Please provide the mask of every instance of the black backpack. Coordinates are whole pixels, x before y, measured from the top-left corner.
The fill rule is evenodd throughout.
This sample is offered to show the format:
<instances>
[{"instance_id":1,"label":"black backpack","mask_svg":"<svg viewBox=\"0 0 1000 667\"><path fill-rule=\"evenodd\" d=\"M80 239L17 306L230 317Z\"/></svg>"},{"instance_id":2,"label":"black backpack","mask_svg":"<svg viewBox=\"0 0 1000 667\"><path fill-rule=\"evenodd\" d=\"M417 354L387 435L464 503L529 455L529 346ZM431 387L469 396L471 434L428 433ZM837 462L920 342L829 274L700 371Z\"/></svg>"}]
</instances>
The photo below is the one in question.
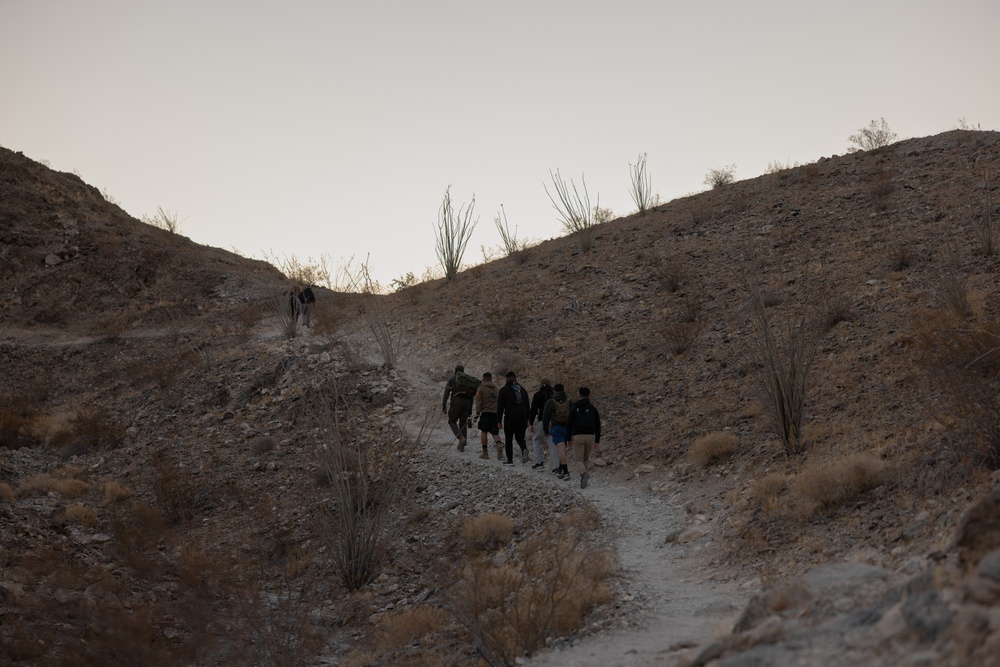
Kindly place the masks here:
<instances>
[{"instance_id":1,"label":"black backpack","mask_svg":"<svg viewBox=\"0 0 1000 667\"><path fill-rule=\"evenodd\" d=\"M597 414L595 409L589 402L582 405L574 405L574 431L578 433L594 433L596 430Z\"/></svg>"},{"instance_id":2,"label":"black backpack","mask_svg":"<svg viewBox=\"0 0 1000 667\"><path fill-rule=\"evenodd\" d=\"M518 383L514 382L512 385L514 392L514 401L516 405L523 405L523 389Z\"/></svg>"}]
</instances>

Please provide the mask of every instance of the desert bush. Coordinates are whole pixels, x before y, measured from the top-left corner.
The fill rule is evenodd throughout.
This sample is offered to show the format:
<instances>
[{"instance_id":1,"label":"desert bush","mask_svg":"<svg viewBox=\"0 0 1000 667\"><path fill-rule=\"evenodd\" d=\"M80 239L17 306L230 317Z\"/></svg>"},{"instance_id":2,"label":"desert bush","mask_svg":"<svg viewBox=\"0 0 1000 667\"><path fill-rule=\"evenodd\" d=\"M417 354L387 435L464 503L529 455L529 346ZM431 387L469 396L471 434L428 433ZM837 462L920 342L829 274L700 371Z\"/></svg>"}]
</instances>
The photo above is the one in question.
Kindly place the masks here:
<instances>
[{"instance_id":1,"label":"desert bush","mask_svg":"<svg viewBox=\"0 0 1000 667\"><path fill-rule=\"evenodd\" d=\"M416 285L417 284L417 280L413 272L409 272L393 279L389 285L390 289L394 292L399 292Z\"/></svg>"},{"instance_id":2,"label":"desert bush","mask_svg":"<svg viewBox=\"0 0 1000 667\"><path fill-rule=\"evenodd\" d=\"M385 368L394 368L398 362L402 348L402 327L391 322L385 307L379 284L370 275L368 264L364 262L359 271L361 290L364 295L363 312L365 321L383 356Z\"/></svg>"},{"instance_id":3,"label":"desert bush","mask_svg":"<svg viewBox=\"0 0 1000 667\"><path fill-rule=\"evenodd\" d=\"M652 197L651 178L646 167L646 161L647 157L645 153L638 156L637 161L635 165L630 164L630 179L631 183L630 194L631 198L638 208L639 213L643 213L650 208L652 201Z\"/></svg>"},{"instance_id":4,"label":"desert bush","mask_svg":"<svg viewBox=\"0 0 1000 667\"><path fill-rule=\"evenodd\" d=\"M179 233L179 229L182 222L179 217L177 212L167 210L159 205L155 214L151 216L149 215L143 215L141 219L144 223L167 231L174 234Z\"/></svg>"},{"instance_id":5,"label":"desert bush","mask_svg":"<svg viewBox=\"0 0 1000 667\"><path fill-rule=\"evenodd\" d=\"M894 189L891 172L880 164L871 174L867 180L866 187L871 198L873 209L880 214L888 209L889 197Z\"/></svg>"},{"instance_id":6,"label":"desert bush","mask_svg":"<svg viewBox=\"0 0 1000 667\"><path fill-rule=\"evenodd\" d=\"M103 484L101 488L103 501L106 506L113 505L132 497L133 493L129 488L116 481L108 481Z\"/></svg>"},{"instance_id":7,"label":"desert bush","mask_svg":"<svg viewBox=\"0 0 1000 667\"><path fill-rule=\"evenodd\" d=\"M121 422L105 411L95 407L80 409L70 420L66 428L58 431L51 437L50 444L61 451L63 457L68 458L103 449L115 449L123 443L125 436L125 429Z\"/></svg>"},{"instance_id":8,"label":"desert bush","mask_svg":"<svg viewBox=\"0 0 1000 667\"><path fill-rule=\"evenodd\" d=\"M765 174L775 174L784 171L790 170L801 166L799 162L793 162L789 160L787 163L783 163L779 160L769 162L766 168Z\"/></svg>"},{"instance_id":9,"label":"desert bush","mask_svg":"<svg viewBox=\"0 0 1000 667\"><path fill-rule=\"evenodd\" d=\"M378 652L384 656L414 645L420 645L425 638L441 630L448 620L448 615L440 608L428 605L417 605L387 614L380 618L375 628L375 645ZM434 649L433 643L427 647L421 646L421 652Z\"/></svg>"},{"instance_id":10,"label":"desert bush","mask_svg":"<svg viewBox=\"0 0 1000 667\"><path fill-rule=\"evenodd\" d=\"M83 526L90 527L96 526L98 522L98 518L96 512L92 509L80 503L74 503L66 508L66 515L67 519L75 522Z\"/></svg>"},{"instance_id":11,"label":"desert bush","mask_svg":"<svg viewBox=\"0 0 1000 667\"><path fill-rule=\"evenodd\" d=\"M687 278L688 271L685 262L679 257L674 256L664 259L657 267L656 276L663 290L669 293L674 293L678 291Z\"/></svg>"},{"instance_id":12,"label":"desert bush","mask_svg":"<svg viewBox=\"0 0 1000 667\"><path fill-rule=\"evenodd\" d=\"M331 380L309 395L306 411L316 426L316 447L320 467L329 481L328 502L323 505L325 515L321 527L333 554L334 565L346 589L353 591L365 586L379 574L386 554L386 547L399 533L403 525L400 518L406 501L416 485L410 469L410 460L425 441L432 413L428 412L417 436L411 437L403 426L386 438L375 438L367 429L353 428L350 419L341 419L344 402L336 383Z\"/></svg>"},{"instance_id":13,"label":"desert bush","mask_svg":"<svg viewBox=\"0 0 1000 667\"><path fill-rule=\"evenodd\" d=\"M166 535L166 527L161 513L156 509L140 502L118 506L108 514L108 522L114 541L113 546L119 558L138 572L147 573L153 572L158 566L158 553L156 548L161 539Z\"/></svg>"},{"instance_id":14,"label":"desert bush","mask_svg":"<svg viewBox=\"0 0 1000 667\"><path fill-rule=\"evenodd\" d=\"M731 164L722 167L710 169L705 175L704 183L714 189L722 187L731 184L735 182L736 164Z\"/></svg>"},{"instance_id":15,"label":"desert bush","mask_svg":"<svg viewBox=\"0 0 1000 667\"><path fill-rule=\"evenodd\" d=\"M888 483L890 479L889 469L882 461L866 454L854 454L833 461L816 459L811 460L798 475L791 480L789 491L794 506L799 514L805 517L811 516L817 512L829 509L850 501L857 499L870 490Z\"/></svg>"},{"instance_id":16,"label":"desert bush","mask_svg":"<svg viewBox=\"0 0 1000 667\"><path fill-rule=\"evenodd\" d=\"M16 496L13 491L9 484L5 483L0 483L0 502L13 502Z\"/></svg>"},{"instance_id":17,"label":"desert bush","mask_svg":"<svg viewBox=\"0 0 1000 667\"><path fill-rule=\"evenodd\" d=\"M157 506L167 526L173 526L194 518L199 510L205 509L206 502L205 492L200 488L195 475L187 468L161 451L153 460L153 492Z\"/></svg>"},{"instance_id":18,"label":"desert bush","mask_svg":"<svg viewBox=\"0 0 1000 667\"><path fill-rule=\"evenodd\" d=\"M768 512L776 512L781 506L779 498L788 489L789 479L785 474L776 472L757 479L752 482L749 491L749 501L752 507Z\"/></svg>"},{"instance_id":19,"label":"desert bush","mask_svg":"<svg viewBox=\"0 0 1000 667\"><path fill-rule=\"evenodd\" d=\"M350 284L342 284L337 281L343 271L349 272L350 263L353 259L339 265L336 274L330 270L330 256L321 254L318 258L308 257L302 259L294 255L279 254L262 250L262 260L278 269L282 274L292 282L302 285L319 285L335 291L353 291Z\"/></svg>"},{"instance_id":20,"label":"desert bush","mask_svg":"<svg viewBox=\"0 0 1000 667\"><path fill-rule=\"evenodd\" d=\"M51 473L38 473L23 480L18 484L16 495L20 497L41 495L51 492L57 493L61 498L68 499L76 498L87 492L90 486L86 481L62 475L55 471Z\"/></svg>"},{"instance_id":21,"label":"desert bush","mask_svg":"<svg viewBox=\"0 0 1000 667\"><path fill-rule=\"evenodd\" d=\"M505 256L512 256L526 249L528 244L526 240L517 238L517 228L511 233L503 206L502 204L500 211L494 221L496 227L501 237L502 248Z\"/></svg>"},{"instance_id":22,"label":"desert bush","mask_svg":"<svg viewBox=\"0 0 1000 667\"><path fill-rule=\"evenodd\" d=\"M894 245L890 253L890 269L898 272L903 271L908 268L913 264L913 258L911 250L907 245L902 243Z\"/></svg>"},{"instance_id":23,"label":"desert bush","mask_svg":"<svg viewBox=\"0 0 1000 667\"><path fill-rule=\"evenodd\" d=\"M547 185L543 184L545 191L558 215L565 231L577 239L581 252L587 253L591 249L596 235L594 214L599 208L599 197L596 205L592 208L586 186L585 177L581 176L582 186L582 196L572 179L567 186L557 169L554 175L550 169L550 175L556 194L555 199L548 190Z\"/></svg>"},{"instance_id":24,"label":"desert bush","mask_svg":"<svg viewBox=\"0 0 1000 667\"><path fill-rule=\"evenodd\" d=\"M694 441L688 457L694 464L703 467L731 456L738 442L738 437L732 432L714 432L699 437Z\"/></svg>"},{"instance_id":25,"label":"desert bush","mask_svg":"<svg viewBox=\"0 0 1000 667\"><path fill-rule=\"evenodd\" d=\"M859 129L857 133L849 136L848 141L853 145L847 149L849 153L872 150L887 146L896 141L898 137L896 133L892 131L883 117L878 120L872 120L868 126Z\"/></svg>"},{"instance_id":26,"label":"desert bush","mask_svg":"<svg viewBox=\"0 0 1000 667\"><path fill-rule=\"evenodd\" d=\"M25 401L20 401L9 395L4 397L4 407L0 409L0 448L16 449L21 447L37 444L39 440L37 430L38 421L41 415L39 410Z\"/></svg>"},{"instance_id":27,"label":"desert bush","mask_svg":"<svg viewBox=\"0 0 1000 667\"><path fill-rule=\"evenodd\" d=\"M438 221L435 231L435 248L438 260L446 278L450 281L457 277L467 245L478 222L472 219L475 203L475 195L467 206L460 206L457 214L454 210L451 199L449 186L445 191L438 216Z\"/></svg>"},{"instance_id":28,"label":"desert bush","mask_svg":"<svg viewBox=\"0 0 1000 667\"><path fill-rule=\"evenodd\" d=\"M966 317L970 311L970 306L968 298L968 276L962 268L960 253L954 245L949 244L943 249L938 263L931 271L932 288L942 303L954 314L958 317Z\"/></svg>"},{"instance_id":29,"label":"desert bush","mask_svg":"<svg viewBox=\"0 0 1000 667\"><path fill-rule=\"evenodd\" d=\"M461 529L460 535L468 550L473 551L494 551L510 542L513 535L513 524L507 516L491 512L464 519Z\"/></svg>"},{"instance_id":30,"label":"desert bush","mask_svg":"<svg viewBox=\"0 0 1000 667\"><path fill-rule=\"evenodd\" d=\"M496 307L485 308L485 316L488 330L498 336L501 340L505 341L513 339L521 333L527 318L527 301L519 293L505 299Z\"/></svg>"},{"instance_id":31,"label":"desert bush","mask_svg":"<svg viewBox=\"0 0 1000 667\"><path fill-rule=\"evenodd\" d=\"M827 330L831 329L839 323L852 320L854 316L853 304L849 298L842 294L833 294L824 300L822 308L821 320L823 325Z\"/></svg>"},{"instance_id":32,"label":"desert bush","mask_svg":"<svg viewBox=\"0 0 1000 667\"><path fill-rule=\"evenodd\" d=\"M697 338L699 333L699 327L696 322L684 320L666 322L657 327L656 332L660 342L671 355L679 355L688 350Z\"/></svg>"},{"instance_id":33,"label":"desert bush","mask_svg":"<svg viewBox=\"0 0 1000 667\"><path fill-rule=\"evenodd\" d=\"M545 645L546 639L568 635L577 629L588 611L612 598L605 581L613 570L613 558L607 550L590 542L587 538L591 527L582 512L574 511L520 544L511 558L498 565L489 556L470 558L450 575L451 585L442 590L446 609L467 630L479 655L491 666L512 666L523 656L529 656Z\"/></svg>"},{"instance_id":34,"label":"desert bush","mask_svg":"<svg viewBox=\"0 0 1000 667\"><path fill-rule=\"evenodd\" d=\"M974 231L980 244L981 251L987 256L992 256L995 251L996 242L995 237L995 230L993 220L993 189L990 170L984 166L981 172L984 209L981 214L974 216Z\"/></svg>"},{"instance_id":35,"label":"desert bush","mask_svg":"<svg viewBox=\"0 0 1000 667\"><path fill-rule=\"evenodd\" d=\"M772 419L786 453L795 453L801 450L801 435L808 385L808 376L816 353L819 337L808 316L810 312L805 304L788 310L782 324L772 324L764 292L756 275L747 281L755 330L748 349L765 408Z\"/></svg>"}]
</instances>

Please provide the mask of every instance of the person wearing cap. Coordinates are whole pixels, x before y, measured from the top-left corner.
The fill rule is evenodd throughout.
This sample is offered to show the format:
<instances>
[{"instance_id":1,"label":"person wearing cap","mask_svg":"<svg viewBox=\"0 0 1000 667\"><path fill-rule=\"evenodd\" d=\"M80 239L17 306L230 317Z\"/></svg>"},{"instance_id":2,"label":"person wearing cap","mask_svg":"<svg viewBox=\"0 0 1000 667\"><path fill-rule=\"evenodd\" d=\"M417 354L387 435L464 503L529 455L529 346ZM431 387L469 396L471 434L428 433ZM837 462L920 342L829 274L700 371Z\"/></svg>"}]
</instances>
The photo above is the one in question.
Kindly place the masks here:
<instances>
[{"instance_id":1,"label":"person wearing cap","mask_svg":"<svg viewBox=\"0 0 1000 667\"><path fill-rule=\"evenodd\" d=\"M498 391L497 410L497 416L505 431L505 447L506 459L503 464L513 465L513 441L516 440L521 450L522 463L526 463L528 459L528 451L526 446L525 437L528 421L529 399L527 392L516 380L516 374L512 371L508 371L505 376L506 384Z\"/></svg>"},{"instance_id":2,"label":"person wearing cap","mask_svg":"<svg viewBox=\"0 0 1000 667\"><path fill-rule=\"evenodd\" d=\"M550 462L555 462L557 454L553 444L549 440L548 435L541 426L542 416L546 404L553 394L553 390L548 379L544 377L540 383L540 388L535 393L532 398L528 417L529 429L532 434L534 470L545 470L545 454L546 444L548 444Z\"/></svg>"},{"instance_id":3,"label":"person wearing cap","mask_svg":"<svg viewBox=\"0 0 1000 667\"><path fill-rule=\"evenodd\" d=\"M542 425L543 431L551 437L552 447L556 448L558 465L551 471L562 480L569 479L571 475L568 466L567 450L568 432L568 421L571 404L565 392L562 384L557 383L554 387L554 394L546 404L543 412Z\"/></svg>"},{"instance_id":4,"label":"person wearing cap","mask_svg":"<svg viewBox=\"0 0 1000 667\"><path fill-rule=\"evenodd\" d=\"M460 391L458 384L459 373L464 375L464 365L456 364L454 373L446 383L442 400L442 411L447 414L448 425L459 442L458 450L463 452L467 441L467 431L472 412L474 390L466 392ZM475 378L471 378L474 383Z\"/></svg>"}]
</instances>

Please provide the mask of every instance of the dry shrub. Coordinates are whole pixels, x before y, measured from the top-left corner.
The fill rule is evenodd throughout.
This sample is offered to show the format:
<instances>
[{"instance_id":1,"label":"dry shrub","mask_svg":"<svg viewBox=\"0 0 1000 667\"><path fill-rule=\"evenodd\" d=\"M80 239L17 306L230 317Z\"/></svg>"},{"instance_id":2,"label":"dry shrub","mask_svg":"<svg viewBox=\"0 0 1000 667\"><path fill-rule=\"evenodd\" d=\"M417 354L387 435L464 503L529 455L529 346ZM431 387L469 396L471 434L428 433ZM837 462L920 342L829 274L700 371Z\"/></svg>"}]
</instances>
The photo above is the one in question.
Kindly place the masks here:
<instances>
[{"instance_id":1,"label":"dry shrub","mask_svg":"<svg viewBox=\"0 0 1000 667\"><path fill-rule=\"evenodd\" d=\"M883 165L879 165L870 175L866 183L873 207L876 212L881 213L887 210L890 196L893 190L892 174Z\"/></svg>"},{"instance_id":2,"label":"dry shrub","mask_svg":"<svg viewBox=\"0 0 1000 667\"><path fill-rule=\"evenodd\" d=\"M525 363L523 358L518 352L508 349L502 349L496 354L492 369L494 383L500 386L502 386L506 372L513 369L517 374Z\"/></svg>"},{"instance_id":3,"label":"dry shrub","mask_svg":"<svg viewBox=\"0 0 1000 667\"><path fill-rule=\"evenodd\" d=\"M656 276L662 289L666 292L671 293L677 292L686 280L688 272L685 264L682 258L678 256L663 259L657 268Z\"/></svg>"},{"instance_id":4,"label":"dry shrub","mask_svg":"<svg viewBox=\"0 0 1000 667\"><path fill-rule=\"evenodd\" d=\"M66 428L59 430L52 436L50 444L60 450L63 457L67 458L102 449L114 449L120 446L125 436L125 428L119 421L103 411L95 408L81 409L71 418Z\"/></svg>"},{"instance_id":5,"label":"dry shrub","mask_svg":"<svg viewBox=\"0 0 1000 667\"><path fill-rule=\"evenodd\" d=\"M488 329L504 341L511 340L520 334L526 321L528 300L519 295L514 298L506 298L497 308L489 307L485 309L486 324Z\"/></svg>"},{"instance_id":6,"label":"dry shrub","mask_svg":"<svg viewBox=\"0 0 1000 667\"><path fill-rule=\"evenodd\" d=\"M0 448L16 449L25 446L31 446L37 443L39 439L37 431L38 422L41 414L37 407L27 400L7 395L2 400L4 407L0 409Z\"/></svg>"},{"instance_id":7,"label":"dry shrub","mask_svg":"<svg viewBox=\"0 0 1000 667\"><path fill-rule=\"evenodd\" d=\"M109 481L102 485L102 491L103 501L105 505L113 505L129 498L133 495L132 491L120 483L115 481Z\"/></svg>"},{"instance_id":8,"label":"dry shrub","mask_svg":"<svg viewBox=\"0 0 1000 667\"><path fill-rule=\"evenodd\" d=\"M0 502L13 502L15 499L15 495L12 489L9 484L5 483L0 483Z\"/></svg>"},{"instance_id":9,"label":"dry shrub","mask_svg":"<svg viewBox=\"0 0 1000 667\"><path fill-rule=\"evenodd\" d=\"M750 487L749 496L750 503L753 507L769 513L777 511L780 507L779 498L788 488L789 477L782 473L775 472L753 481Z\"/></svg>"},{"instance_id":10,"label":"dry shrub","mask_svg":"<svg viewBox=\"0 0 1000 667\"><path fill-rule=\"evenodd\" d=\"M914 260L912 252L908 246L902 243L894 245L890 253L890 268L892 271L901 272L913 265Z\"/></svg>"},{"instance_id":11,"label":"dry shrub","mask_svg":"<svg viewBox=\"0 0 1000 667\"><path fill-rule=\"evenodd\" d=\"M440 608L428 605L417 605L383 616L379 621L375 629L375 643L377 651L384 656L412 646L419 648L421 652L435 649L435 642L429 641L427 646L422 646L424 640L442 629L448 621L448 615Z\"/></svg>"},{"instance_id":12,"label":"dry shrub","mask_svg":"<svg viewBox=\"0 0 1000 667\"><path fill-rule=\"evenodd\" d=\"M943 304L955 315L960 318L966 317L970 312L970 307L968 291L968 274L963 270L961 257L959 252L953 245L949 245L944 248L938 263L931 270L932 289Z\"/></svg>"},{"instance_id":13,"label":"dry shrub","mask_svg":"<svg viewBox=\"0 0 1000 667\"><path fill-rule=\"evenodd\" d=\"M120 507L110 514L109 523L114 540L114 546L120 559L138 572L148 574L157 570L158 563L156 546L166 536L166 527L161 513L154 508L140 502L136 502L125 507Z\"/></svg>"},{"instance_id":14,"label":"dry shrub","mask_svg":"<svg viewBox=\"0 0 1000 667\"><path fill-rule=\"evenodd\" d=\"M17 487L16 495L20 497L41 495L51 492L55 492L65 499L71 499L83 495L89 488L89 484L82 480L69 477L55 476L49 473L40 473L23 480Z\"/></svg>"},{"instance_id":15,"label":"dry shrub","mask_svg":"<svg viewBox=\"0 0 1000 667\"><path fill-rule=\"evenodd\" d=\"M1000 468L1000 320L995 319L980 323L968 323L954 314L933 311L917 319L917 335L919 359L929 374L933 391L944 396L942 417L944 422L954 424L964 446L961 454L969 457L974 465L996 469Z\"/></svg>"},{"instance_id":16,"label":"dry shrub","mask_svg":"<svg viewBox=\"0 0 1000 667\"><path fill-rule=\"evenodd\" d=\"M490 557L473 558L451 576L454 583L444 591L448 610L469 633L477 652L491 666L514 665L521 656L530 655L545 645L547 639L569 635L580 627L584 617L591 609L612 599L606 581L613 569L613 559L608 550L592 543L587 537L594 519L583 512L575 511L520 544L510 559L498 566Z\"/></svg>"},{"instance_id":17,"label":"dry shrub","mask_svg":"<svg viewBox=\"0 0 1000 667\"><path fill-rule=\"evenodd\" d=\"M205 509L207 497L206 492L199 487L196 476L189 469L161 453L154 458L153 466L154 470L153 489L155 499L160 512L167 525L173 526L194 518L199 509Z\"/></svg>"},{"instance_id":18,"label":"dry shrub","mask_svg":"<svg viewBox=\"0 0 1000 667\"><path fill-rule=\"evenodd\" d=\"M513 535L513 526L511 521L507 516L491 512L468 518L463 522L460 533L462 539L469 551L494 551L509 543Z\"/></svg>"},{"instance_id":19,"label":"dry shrub","mask_svg":"<svg viewBox=\"0 0 1000 667\"><path fill-rule=\"evenodd\" d=\"M732 432L713 432L697 438L693 444L689 456L691 462L703 467L731 456L738 442L738 437Z\"/></svg>"},{"instance_id":20,"label":"dry shrub","mask_svg":"<svg viewBox=\"0 0 1000 667\"><path fill-rule=\"evenodd\" d=\"M807 518L820 511L826 510L856 499L868 491L887 483L890 478L889 470L882 461L866 454L853 454L843 458L832 461L813 459L804 468L791 482L789 490L793 500L793 505L801 516Z\"/></svg>"},{"instance_id":21,"label":"dry shrub","mask_svg":"<svg viewBox=\"0 0 1000 667\"><path fill-rule=\"evenodd\" d=\"M842 294L837 294L827 298L823 304L821 318L822 325L828 330L832 328L841 322L850 321L854 318L853 306L851 300L846 296Z\"/></svg>"},{"instance_id":22,"label":"dry shrub","mask_svg":"<svg viewBox=\"0 0 1000 667\"><path fill-rule=\"evenodd\" d=\"M83 526L90 527L96 526L98 522L98 518L95 511L80 503L74 503L66 508L66 518Z\"/></svg>"},{"instance_id":23,"label":"dry shrub","mask_svg":"<svg viewBox=\"0 0 1000 667\"><path fill-rule=\"evenodd\" d=\"M274 450L277 445L276 440L271 436L259 436L252 439L250 443L251 452L255 455L261 455Z\"/></svg>"},{"instance_id":24,"label":"dry shrub","mask_svg":"<svg viewBox=\"0 0 1000 667\"><path fill-rule=\"evenodd\" d=\"M699 331L698 323L687 321L666 322L656 330L659 341L670 354L676 356L688 350L697 338Z\"/></svg>"}]
</instances>

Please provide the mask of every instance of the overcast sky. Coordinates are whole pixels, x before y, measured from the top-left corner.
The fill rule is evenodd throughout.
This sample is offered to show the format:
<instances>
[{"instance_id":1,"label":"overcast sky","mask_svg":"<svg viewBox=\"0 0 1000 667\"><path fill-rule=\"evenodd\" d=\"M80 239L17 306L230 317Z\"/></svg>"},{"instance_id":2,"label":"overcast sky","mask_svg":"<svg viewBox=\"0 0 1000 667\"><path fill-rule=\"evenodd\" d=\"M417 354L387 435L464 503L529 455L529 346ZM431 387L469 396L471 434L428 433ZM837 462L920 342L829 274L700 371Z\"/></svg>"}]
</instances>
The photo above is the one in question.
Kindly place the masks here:
<instances>
[{"instance_id":1,"label":"overcast sky","mask_svg":"<svg viewBox=\"0 0 1000 667\"><path fill-rule=\"evenodd\" d=\"M163 207L182 219L181 232L195 241L260 257L263 251L300 257L369 258L381 282L436 264L434 232L443 193L449 185L456 206L475 198L479 222L465 262L482 262L481 247L500 244L493 221L502 205L521 238L548 239L563 233L544 189L551 168L578 182L584 173L592 201L623 215L635 208L629 195L629 165L646 152L653 188L665 201L704 189L706 171L735 163L738 180L762 174L770 162L807 162L847 151L849 135L881 116L902 138L935 134L966 124L1000 130L1000 0L688 0L534 0L280 1L0 0L0 144L63 171L75 171L137 218Z\"/></svg>"}]
</instances>

